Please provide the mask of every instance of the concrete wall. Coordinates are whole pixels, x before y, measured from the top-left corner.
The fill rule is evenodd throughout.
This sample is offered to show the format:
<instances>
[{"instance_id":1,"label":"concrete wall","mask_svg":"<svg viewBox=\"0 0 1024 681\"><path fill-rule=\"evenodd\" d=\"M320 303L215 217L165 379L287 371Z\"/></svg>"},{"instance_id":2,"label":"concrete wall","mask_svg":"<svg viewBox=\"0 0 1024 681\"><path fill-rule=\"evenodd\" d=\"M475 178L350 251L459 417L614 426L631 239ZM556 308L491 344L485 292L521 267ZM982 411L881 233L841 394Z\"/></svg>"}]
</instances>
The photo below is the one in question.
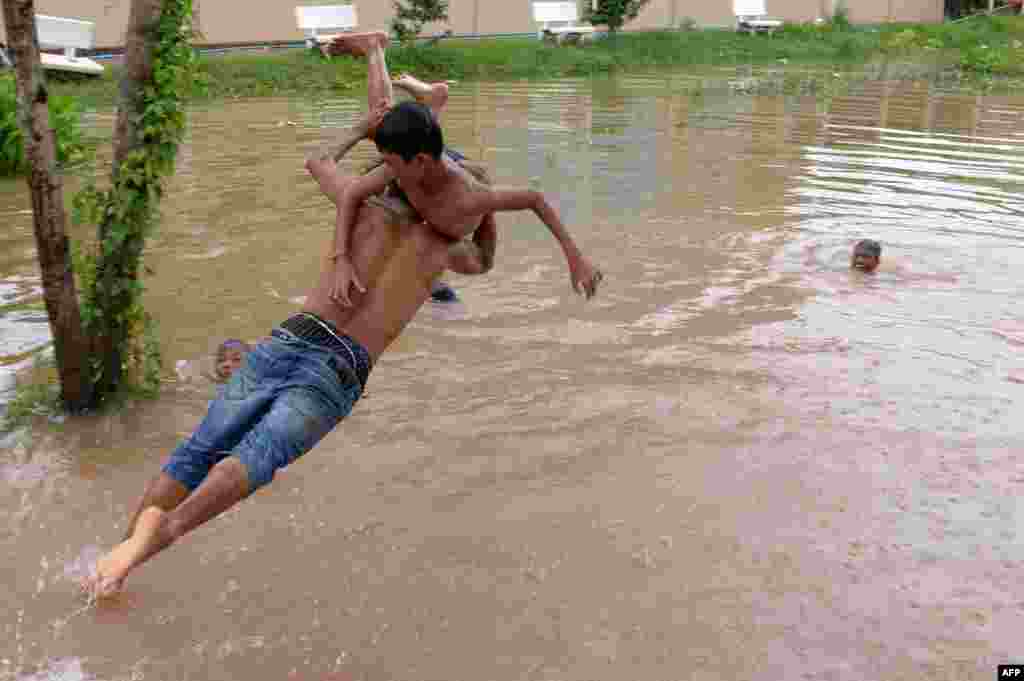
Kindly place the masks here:
<instances>
[{"instance_id":1,"label":"concrete wall","mask_svg":"<svg viewBox=\"0 0 1024 681\"><path fill-rule=\"evenodd\" d=\"M301 39L301 33L296 29L293 11L297 0L262 0L243 2L236 0L194 0L198 9L198 23L208 43L236 43ZM474 34L528 33L537 30L531 16L531 0L449 0L449 24L428 27L428 32L439 32L449 27L457 34ZM131 0L36 0L38 13L95 21L97 25L97 45L104 46L121 46ZM677 25L687 17L704 26L729 26L733 24L732 0L713 0L709 2L694 2L690 0L651 0L636 21L627 25L627 29L654 29ZM910 21L915 22L937 22L942 20L943 0L847 0L851 20L858 22ZM834 0L765 0L770 16L792 21L807 21L832 14ZM360 29L387 30L392 11L392 0L356 0ZM332 4L321 0L305 0L309 4Z\"/></svg>"}]
</instances>

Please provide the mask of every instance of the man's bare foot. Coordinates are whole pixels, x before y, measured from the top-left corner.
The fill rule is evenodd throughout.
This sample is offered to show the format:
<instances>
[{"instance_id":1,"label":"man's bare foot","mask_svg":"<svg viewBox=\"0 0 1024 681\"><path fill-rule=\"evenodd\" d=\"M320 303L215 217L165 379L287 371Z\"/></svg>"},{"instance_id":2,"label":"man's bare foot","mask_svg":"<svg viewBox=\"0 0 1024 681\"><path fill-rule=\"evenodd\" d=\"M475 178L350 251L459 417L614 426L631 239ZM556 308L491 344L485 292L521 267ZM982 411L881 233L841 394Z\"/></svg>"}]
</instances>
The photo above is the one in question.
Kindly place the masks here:
<instances>
[{"instance_id":1,"label":"man's bare foot","mask_svg":"<svg viewBox=\"0 0 1024 681\"><path fill-rule=\"evenodd\" d=\"M424 83L408 73L404 73L397 79L393 80L393 85L406 91L422 103L436 111L444 107L448 98L449 90L447 82L438 82L430 84Z\"/></svg>"},{"instance_id":2,"label":"man's bare foot","mask_svg":"<svg viewBox=\"0 0 1024 681\"><path fill-rule=\"evenodd\" d=\"M377 31L379 32L370 32L347 34L340 35L337 41L342 43L356 56L366 57L376 48L386 49L389 39L386 33Z\"/></svg>"},{"instance_id":3,"label":"man's bare foot","mask_svg":"<svg viewBox=\"0 0 1024 681\"><path fill-rule=\"evenodd\" d=\"M96 572L83 586L97 599L108 598L117 594L130 571L153 553L160 543L159 530L165 512L157 507L149 507L141 512L136 521L135 529L131 537L116 546L107 554L97 561Z\"/></svg>"}]
</instances>

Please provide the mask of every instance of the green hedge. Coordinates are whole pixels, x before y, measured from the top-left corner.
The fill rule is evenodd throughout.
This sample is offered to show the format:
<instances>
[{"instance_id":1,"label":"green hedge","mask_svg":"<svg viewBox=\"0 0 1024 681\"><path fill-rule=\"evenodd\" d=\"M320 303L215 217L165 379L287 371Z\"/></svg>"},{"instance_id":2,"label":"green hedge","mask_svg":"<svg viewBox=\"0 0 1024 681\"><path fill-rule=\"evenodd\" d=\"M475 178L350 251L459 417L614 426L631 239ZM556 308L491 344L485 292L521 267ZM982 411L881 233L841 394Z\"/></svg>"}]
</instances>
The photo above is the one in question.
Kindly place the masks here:
<instances>
[{"instance_id":1,"label":"green hedge","mask_svg":"<svg viewBox=\"0 0 1024 681\"><path fill-rule=\"evenodd\" d=\"M584 47L547 45L533 38L449 39L432 46L390 47L387 53L388 66L395 75L407 70L424 79L491 80L576 76L661 66L722 65L790 62L810 64L857 64L879 57L919 60L938 60L960 68L967 75L1024 77L1024 17L983 17L955 23L935 24L887 24L875 26L849 26L841 22L787 24L773 36L740 34L730 30L673 30L623 33L598 39ZM327 96L364 89L366 76L366 60L343 57L326 60L311 50L285 50L240 52L201 56L199 62L201 89L196 95L213 99L273 95ZM54 85L57 92L73 94L87 104L110 105L115 99L120 68L112 64L102 78Z\"/></svg>"},{"instance_id":2,"label":"green hedge","mask_svg":"<svg viewBox=\"0 0 1024 681\"><path fill-rule=\"evenodd\" d=\"M11 176L27 172L27 165L21 131L18 125L16 91L15 81L12 74L0 74L0 175ZM50 96L49 103L50 123L56 133L56 149L58 162L63 164L79 159L85 151L80 125L80 109L75 97L68 95Z\"/></svg>"}]
</instances>

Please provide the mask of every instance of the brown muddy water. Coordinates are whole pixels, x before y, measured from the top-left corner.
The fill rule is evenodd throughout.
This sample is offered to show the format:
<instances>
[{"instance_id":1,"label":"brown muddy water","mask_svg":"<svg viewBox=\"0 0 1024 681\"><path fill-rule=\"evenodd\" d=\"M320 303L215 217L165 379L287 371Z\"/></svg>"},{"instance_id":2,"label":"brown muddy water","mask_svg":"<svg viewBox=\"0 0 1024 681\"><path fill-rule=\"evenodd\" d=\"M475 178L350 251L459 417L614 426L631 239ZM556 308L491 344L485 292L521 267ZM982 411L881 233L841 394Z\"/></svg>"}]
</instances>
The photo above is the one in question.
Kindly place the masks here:
<instances>
[{"instance_id":1,"label":"brown muddy water","mask_svg":"<svg viewBox=\"0 0 1024 681\"><path fill-rule=\"evenodd\" d=\"M606 286L590 304L572 296L559 250L533 216L502 216L498 265L487 277L451 279L463 302L428 306L376 367L365 399L342 426L265 490L137 571L120 601L88 608L74 585L92 556L118 539L137 496L169 450L198 423L214 390L200 370L219 339L261 337L301 301L332 228L333 213L302 169L302 157L362 109L359 99L238 101L198 110L149 255L148 306L160 324L170 377L160 398L110 416L46 425L4 436L0 460L0 679L21 681L350 679L581 681L991 679L999 662L1024 661L1024 463L1024 282L1024 96L978 96L938 80L898 81L844 74L736 70L529 83L457 85L445 123L451 145L490 166L501 183L542 186L584 248L606 270ZM0 304L38 297L27 193L22 182L0 184ZM10 365L46 342L43 313L21 310L0 316L0 349ZM848 272L848 248L863 236L883 241L885 269L873 277ZM108 130L111 115L90 114L90 126ZM366 144L349 167L371 156Z\"/></svg>"}]
</instances>

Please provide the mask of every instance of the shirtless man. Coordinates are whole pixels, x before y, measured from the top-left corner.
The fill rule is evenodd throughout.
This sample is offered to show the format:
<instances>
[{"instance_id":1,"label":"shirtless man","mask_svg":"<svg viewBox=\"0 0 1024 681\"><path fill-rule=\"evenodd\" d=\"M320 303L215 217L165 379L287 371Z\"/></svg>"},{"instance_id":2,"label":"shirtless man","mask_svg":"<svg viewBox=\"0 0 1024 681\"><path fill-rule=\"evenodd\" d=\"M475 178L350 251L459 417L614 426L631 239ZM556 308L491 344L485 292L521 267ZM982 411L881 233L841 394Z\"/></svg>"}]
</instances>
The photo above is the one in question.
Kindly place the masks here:
<instances>
[{"instance_id":1,"label":"shirtless man","mask_svg":"<svg viewBox=\"0 0 1024 681\"><path fill-rule=\"evenodd\" d=\"M355 215L366 198L380 193L391 181L396 181L410 204L435 230L453 239L462 239L473 233L487 215L500 211L532 210L548 228L561 246L569 268L573 289L591 298L603 276L580 252L556 212L541 193L530 189L499 189L479 182L446 151L440 125L428 106L411 101L393 107L392 81L387 71L384 52L388 39L385 33L362 33L347 37L347 43L368 59L368 108L380 122L371 126L370 133L386 165L350 183L338 203L336 243L347 244L347 235L355 223ZM346 302L350 286L361 288L344 253L334 253L337 260L334 296L342 305Z\"/></svg>"},{"instance_id":2,"label":"shirtless man","mask_svg":"<svg viewBox=\"0 0 1024 681\"><path fill-rule=\"evenodd\" d=\"M355 292L348 306L331 299L335 268L328 258L301 311L272 330L270 338L254 347L192 435L176 448L156 478L150 482L130 522L126 539L98 561L95 575L84 585L97 597L115 594L131 571L197 527L224 512L272 480L276 472L309 451L349 413L362 394L372 365L406 326L430 295L432 281L446 268L465 274L479 274L490 270L497 239L494 219L485 220L470 241L454 242L410 217L415 213L396 197L371 197L358 212L346 253L355 274L369 285L367 292ZM334 165L317 166L323 180L342 193L353 178L331 177ZM330 252L338 252L339 244L333 243ZM366 132L367 121L356 129Z\"/></svg>"}]
</instances>

